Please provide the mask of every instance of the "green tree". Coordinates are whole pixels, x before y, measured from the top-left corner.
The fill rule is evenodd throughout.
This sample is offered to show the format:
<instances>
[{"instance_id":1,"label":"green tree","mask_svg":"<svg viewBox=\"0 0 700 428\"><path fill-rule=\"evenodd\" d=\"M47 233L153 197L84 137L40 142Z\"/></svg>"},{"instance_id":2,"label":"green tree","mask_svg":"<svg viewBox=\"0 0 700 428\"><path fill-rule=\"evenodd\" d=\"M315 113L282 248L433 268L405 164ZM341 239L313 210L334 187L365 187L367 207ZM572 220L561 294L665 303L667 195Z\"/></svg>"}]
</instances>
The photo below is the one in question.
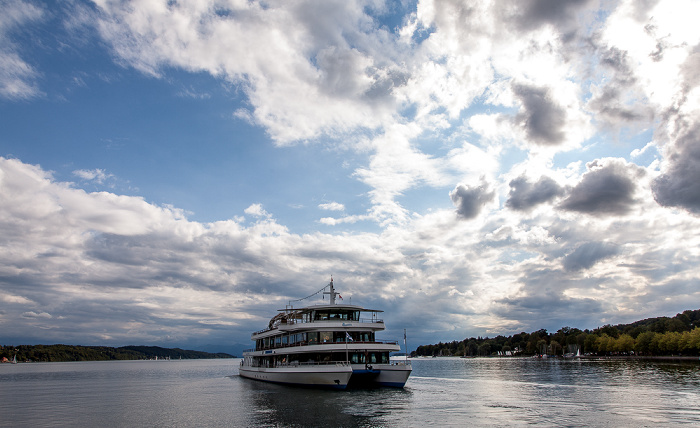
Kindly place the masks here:
<instances>
[{"instance_id":1,"label":"green tree","mask_svg":"<svg viewBox=\"0 0 700 428\"><path fill-rule=\"evenodd\" d=\"M598 351L597 344L596 346L596 341L598 337L594 334L587 334L585 338L584 339L584 352L587 353L597 353Z\"/></svg>"},{"instance_id":2,"label":"green tree","mask_svg":"<svg viewBox=\"0 0 700 428\"><path fill-rule=\"evenodd\" d=\"M695 327L692 331L688 332L688 338L686 341L686 346L685 350L686 352L695 354L700 353L700 327Z\"/></svg>"},{"instance_id":3,"label":"green tree","mask_svg":"<svg viewBox=\"0 0 700 428\"><path fill-rule=\"evenodd\" d=\"M652 353L652 344L657 333L651 331L647 331L642 333L637 336L635 344L634 349L637 353L644 355L648 355Z\"/></svg>"},{"instance_id":4,"label":"green tree","mask_svg":"<svg viewBox=\"0 0 700 428\"><path fill-rule=\"evenodd\" d=\"M628 334L622 334L615 340L614 345L614 351L627 353L633 351L635 344L635 340Z\"/></svg>"},{"instance_id":5,"label":"green tree","mask_svg":"<svg viewBox=\"0 0 700 428\"><path fill-rule=\"evenodd\" d=\"M614 345L614 338L604 333L595 340L595 344L597 352L604 355L609 352L613 351Z\"/></svg>"}]
</instances>

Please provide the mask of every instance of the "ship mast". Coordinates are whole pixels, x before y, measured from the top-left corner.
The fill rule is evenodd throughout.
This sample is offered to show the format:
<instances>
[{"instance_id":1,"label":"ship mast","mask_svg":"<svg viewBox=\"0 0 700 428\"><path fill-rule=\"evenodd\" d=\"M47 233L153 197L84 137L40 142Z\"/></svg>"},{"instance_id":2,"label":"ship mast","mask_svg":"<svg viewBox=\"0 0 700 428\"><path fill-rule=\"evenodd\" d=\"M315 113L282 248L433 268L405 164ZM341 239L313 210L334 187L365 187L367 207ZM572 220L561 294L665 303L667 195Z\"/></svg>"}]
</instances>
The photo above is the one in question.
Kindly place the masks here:
<instances>
[{"instance_id":1,"label":"ship mast","mask_svg":"<svg viewBox=\"0 0 700 428\"><path fill-rule=\"evenodd\" d=\"M340 294L336 292L335 291L333 283L333 279L332 276L329 284L330 290L331 291L325 292L323 292L324 295L327 294L330 296L330 303L331 305L335 305L335 298Z\"/></svg>"}]
</instances>

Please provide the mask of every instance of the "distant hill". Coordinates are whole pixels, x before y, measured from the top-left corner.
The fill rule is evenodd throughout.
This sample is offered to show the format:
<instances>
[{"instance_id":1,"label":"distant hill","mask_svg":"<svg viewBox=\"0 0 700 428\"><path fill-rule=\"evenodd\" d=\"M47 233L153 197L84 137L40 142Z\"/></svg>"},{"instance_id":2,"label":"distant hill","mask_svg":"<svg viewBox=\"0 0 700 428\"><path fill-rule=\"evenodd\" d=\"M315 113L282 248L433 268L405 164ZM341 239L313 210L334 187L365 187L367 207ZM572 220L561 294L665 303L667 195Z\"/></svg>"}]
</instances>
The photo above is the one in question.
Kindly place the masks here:
<instances>
[{"instance_id":1,"label":"distant hill","mask_svg":"<svg viewBox=\"0 0 700 428\"><path fill-rule=\"evenodd\" d=\"M213 353L175 348L163 348L155 346L126 346L117 348L101 346L85 346L57 344L53 345L34 345L0 346L0 361L4 358L10 360L16 355L18 361L49 362L90 361L125 360L172 359L204 359L235 358L235 356L224 353Z\"/></svg>"}]
</instances>

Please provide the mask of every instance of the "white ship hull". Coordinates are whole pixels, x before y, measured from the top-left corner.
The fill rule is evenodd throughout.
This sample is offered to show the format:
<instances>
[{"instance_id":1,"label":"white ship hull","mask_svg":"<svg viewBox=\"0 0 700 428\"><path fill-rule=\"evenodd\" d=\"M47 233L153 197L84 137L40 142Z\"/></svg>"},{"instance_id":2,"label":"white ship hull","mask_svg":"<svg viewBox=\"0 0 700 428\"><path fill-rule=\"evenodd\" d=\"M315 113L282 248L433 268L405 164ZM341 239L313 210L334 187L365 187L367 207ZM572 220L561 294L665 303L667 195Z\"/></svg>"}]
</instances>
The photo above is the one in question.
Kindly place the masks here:
<instances>
[{"instance_id":1,"label":"white ship hull","mask_svg":"<svg viewBox=\"0 0 700 428\"><path fill-rule=\"evenodd\" d=\"M401 363L385 364L376 364L369 366L362 364L352 364L353 375L350 381L350 385L361 387L392 387L403 388L408 379L412 370L411 365L405 365L402 361Z\"/></svg>"},{"instance_id":2,"label":"white ship hull","mask_svg":"<svg viewBox=\"0 0 700 428\"><path fill-rule=\"evenodd\" d=\"M362 364L355 364L351 365L339 363L332 365L307 365L280 367L273 368L241 366L239 370L240 376L251 379L275 383L304 386L325 387L336 389L344 389L349 385L360 387L403 387L411 373L411 366L402 363L384 364L376 364L372 366L366 366Z\"/></svg>"},{"instance_id":3,"label":"white ship hull","mask_svg":"<svg viewBox=\"0 0 700 428\"><path fill-rule=\"evenodd\" d=\"M284 384L304 386L325 387L335 389L344 389L346 388L353 373L352 368L347 364L340 363L331 365L305 365L281 367L270 368L264 367L259 367L241 366L239 370L240 376L251 379L269 382Z\"/></svg>"}]
</instances>

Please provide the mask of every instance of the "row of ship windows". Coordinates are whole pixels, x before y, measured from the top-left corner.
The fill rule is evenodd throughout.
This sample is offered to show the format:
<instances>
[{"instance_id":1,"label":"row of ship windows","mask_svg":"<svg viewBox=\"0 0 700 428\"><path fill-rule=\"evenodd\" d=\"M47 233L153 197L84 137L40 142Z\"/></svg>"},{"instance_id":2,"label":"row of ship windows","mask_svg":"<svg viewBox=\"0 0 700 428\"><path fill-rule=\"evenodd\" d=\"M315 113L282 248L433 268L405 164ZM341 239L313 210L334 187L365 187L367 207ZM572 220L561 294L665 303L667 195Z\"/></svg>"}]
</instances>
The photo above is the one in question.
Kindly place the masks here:
<instances>
[{"instance_id":1,"label":"row of ship windows","mask_svg":"<svg viewBox=\"0 0 700 428\"><path fill-rule=\"evenodd\" d=\"M287 355L281 355L258 357L252 358L249 364L254 366L271 367L276 367L284 365L342 362L348 361L353 364L390 364L389 352L381 352L361 352L339 353L309 354Z\"/></svg>"},{"instance_id":2,"label":"row of ship windows","mask_svg":"<svg viewBox=\"0 0 700 428\"><path fill-rule=\"evenodd\" d=\"M266 349L291 345L302 344L310 345L322 343L353 342L374 342L375 337L374 332L320 331L322 332L308 332L284 335L280 335L256 340L256 350Z\"/></svg>"}]
</instances>

